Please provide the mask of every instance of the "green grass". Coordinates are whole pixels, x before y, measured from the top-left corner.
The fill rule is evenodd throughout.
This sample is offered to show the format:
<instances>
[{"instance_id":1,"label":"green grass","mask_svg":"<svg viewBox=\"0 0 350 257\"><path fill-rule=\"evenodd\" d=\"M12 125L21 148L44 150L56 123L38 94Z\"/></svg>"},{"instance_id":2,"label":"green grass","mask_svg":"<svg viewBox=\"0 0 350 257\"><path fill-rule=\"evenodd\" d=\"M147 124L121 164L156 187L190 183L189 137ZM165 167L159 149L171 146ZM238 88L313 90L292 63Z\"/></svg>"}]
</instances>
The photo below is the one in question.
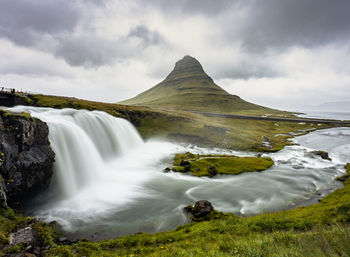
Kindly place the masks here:
<instances>
[{"instance_id":1,"label":"green grass","mask_svg":"<svg viewBox=\"0 0 350 257\"><path fill-rule=\"evenodd\" d=\"M309 124L301 124L294 122L279 122L235 119L208 117L202 115L178 111L173 111L168 113L174 114L178 117L183 117L183 119L172 120L161 117L154 119L149 117L142 120L138 129L142 136L146 138L157 138L180 142L195 144L207 147L218 147L230 149L273 152L280 150L291 142L287 140L293 136L287 134L291 132L301 131L307 129L316 129L325 128L325 125ZM263 143L263 136L269 138L271 144L271 148L267 148Z\"/></svg>"},{"instance_id":2,"label":"green grass","mask_svg":"<svg viewBox=\"0 0 350 257\"><path fill-rule=\"evenodd\" d=\"M28 102L35 106L59 108L69 108L93 110L99 110L104 111L116 117L126 118L134 124L144 139L155 138L163 140L188 143L208 147L218 147L230 149L273 152L281 149L286 145L291 143L287 140L292 137L286 133L309 129L316 129L325 128L325 125L309 124L301 124L294 122L281 122L249 120L209 117L198 114L173 110L156 110L145 107L128 106L117 104L113 104L89 101L74 98L40 95L33 95ZM263 145L263 136L268 137L271 143L271 148L268 148Z\"/></svg>"},{"instance_id":3,"label":"green grass","mask_svg":"<svg viewBox=\"0 0 350 257\"><path fill-rule=\"evenodd\" d=\"M92 111L95 110L99 110L104 111L114 116L119 117L129 118L130 119L132 115L136 118L140 116L155 115L153 116L165 114L162 112L158 112L150 111L150 108L131 107L115 104L106 103L91 101L68 97L55 96L43 95L31 95L30 98L30 103L35 106L57 108L57 109L66 108L83 109Z\"/></svg>"},{"instance_id":4,"label":"green grass","mask_svg":"<svg viewBox=\"0 0 350 257\"><path fill-rule=\"evenodd\" d=\"M177 154L175 155L172 170L176 172L189 172L191 175L200 177L203 176L207 176L211 177L217 174L225 174L236 175L245 172L262 171L267 169L271 167L274 163L271 158L267 157L266 158L256 157L239 157L231 155L197 155L187 152L188 153Z\"/></svg>"}]
</instances>

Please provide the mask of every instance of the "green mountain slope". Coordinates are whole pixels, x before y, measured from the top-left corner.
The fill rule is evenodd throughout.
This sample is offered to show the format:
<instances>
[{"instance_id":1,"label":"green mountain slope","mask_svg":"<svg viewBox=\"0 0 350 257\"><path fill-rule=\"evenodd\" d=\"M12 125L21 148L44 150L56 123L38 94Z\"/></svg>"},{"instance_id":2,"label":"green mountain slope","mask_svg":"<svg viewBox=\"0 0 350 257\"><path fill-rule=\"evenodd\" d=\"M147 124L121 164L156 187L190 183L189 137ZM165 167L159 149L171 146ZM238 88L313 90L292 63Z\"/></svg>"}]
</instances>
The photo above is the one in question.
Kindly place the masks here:
<instances>
[{"instance_id":1,"label":"green mountain slope","mask_svg":"<svg viewBox=\"0 0 350 257\"><path fill-rule=\"evenodd\" d=\"M203 69L202 65L194 58L190 56L186 56L177 62L172 72L167 76L165 80L148 90L131 99L120 102L120 104L144 106L155 108L160 108L184 110L191 110L208 112L246 114L279 114L281 115L286 113L280 111L253 104L242 99L239 96L230 94L220 87L216 85L212 78L207 75Z\"/></svg>"}]
</instances>

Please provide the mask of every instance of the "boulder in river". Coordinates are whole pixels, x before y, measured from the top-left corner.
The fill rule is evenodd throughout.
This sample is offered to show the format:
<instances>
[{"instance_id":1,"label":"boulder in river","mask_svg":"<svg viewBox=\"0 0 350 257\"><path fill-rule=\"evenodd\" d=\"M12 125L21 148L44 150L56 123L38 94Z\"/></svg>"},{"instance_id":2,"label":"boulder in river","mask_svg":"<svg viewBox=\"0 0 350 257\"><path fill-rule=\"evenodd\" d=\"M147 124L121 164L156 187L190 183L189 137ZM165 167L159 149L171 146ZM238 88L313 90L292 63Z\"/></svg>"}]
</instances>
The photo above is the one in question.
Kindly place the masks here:
<instances>
[{"instance_id":1,"label":"boulder in river","mask_svg":"<svg viewBox=\"0 0 350 257\"><path fill-rule=\"evenodd\" d=\"M163 169L163 170L164 173L168 173L172 170L168 167L164 168L166 169Z\"/></svg>"},{"instance_id":2,"label":"boulder in river","mask_svg":"<svg viewBox=\"0 0 350 257\"><path fill-rule=\"evenodd\" d=\"M332 159L330 158L328 153L324 151L319 150L317 151L313 151L310 153L320 156L322 159L332 161Z\"/></svg>"},{"instance_id":3,"label":"boulder in river","mask_svg":"<svg viewBox=\"0 0 350 257\"><path fill-rule=\"evenodd\" d=\"M194 218L202 218L206 216L211 213L214 209L212 205L209 201L205 200L199 200L201 201L197 201L194 206L189 206L185 207L185 211L193 215Z\"/></svg>"},{"instance_id":4,"label":"boulder in river","mask_svg":"<svg viewBox=\"0 0 350 257\"><path fill-rule=\"evenodd\" d=\"M215 219L219 219L224 217L227 216L227 215L214 209L214 208L210 202L206 200L201 200L196 202L194 206L190 205L184 208L184 211L189 214L191 221L198 222L210 220Z\"/></svg>"}]
</instances>

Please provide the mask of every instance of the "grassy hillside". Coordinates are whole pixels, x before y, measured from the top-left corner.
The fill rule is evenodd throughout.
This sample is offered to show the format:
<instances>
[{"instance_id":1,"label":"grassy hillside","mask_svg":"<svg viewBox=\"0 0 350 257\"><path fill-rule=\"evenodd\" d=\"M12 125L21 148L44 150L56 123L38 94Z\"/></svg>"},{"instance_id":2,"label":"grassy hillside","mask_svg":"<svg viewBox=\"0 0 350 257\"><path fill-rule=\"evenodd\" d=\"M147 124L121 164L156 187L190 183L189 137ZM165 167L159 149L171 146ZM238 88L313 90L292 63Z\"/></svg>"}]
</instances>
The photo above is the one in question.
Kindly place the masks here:
<instances>
[{"instance_id":1,"label":"grassy hillside","mask_svg":"<svg viewBox=\"0 0 350 257\"><path fill-rule=\"evenodd\" d=\"M40 95L34 95L27 99L28 104L44 107L85 109L90 110L102 110L114 116L126 118L134 124L144 139L155 138L194 144L201 146L214 147L212 146L234 149L258 151L275 151L280 149L288 143L287 139L292 136L287 133L298 131L302 134L305 129L310 130L324 127L324 125L319 126L316 124L301 124L294 122L285 122L263 121L232 119L220 117L209 117L198 114L173 110L157 110L145 107L129 106L96 102L64 97ZM266 147L264 141L264 137L270 141L270 147Z\"/></svg>"},{"instance_id":2,"label":"grassy hillside","mask_svg":"<svg viewBox=\"0 0 350 257\"><path fill-rule=\"evenodd\" d=\"M186 55L183 59L177 62L173 71L168 75L166 79L157 85L133 98L125 101L120 102L121 104L141 106L146 106L154 108L203 111L207 112L228 113L254 115L261 115L268 114L278 116L291 114L289 113L276 110L250 103L235 95L229 94L215 83L204 71L200 63L195 59Z\"/></svg>"}]
</instances>

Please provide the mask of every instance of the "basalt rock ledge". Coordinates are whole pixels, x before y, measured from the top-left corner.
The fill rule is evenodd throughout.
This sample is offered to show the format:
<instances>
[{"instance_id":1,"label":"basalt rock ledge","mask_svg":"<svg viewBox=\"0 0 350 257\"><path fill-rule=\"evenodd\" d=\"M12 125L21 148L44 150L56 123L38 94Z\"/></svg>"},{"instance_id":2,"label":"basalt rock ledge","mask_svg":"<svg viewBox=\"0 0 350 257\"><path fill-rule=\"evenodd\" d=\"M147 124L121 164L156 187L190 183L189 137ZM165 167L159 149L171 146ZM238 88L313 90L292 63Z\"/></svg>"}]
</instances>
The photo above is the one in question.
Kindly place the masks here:
<instances>
[{"instance_id":1,"label":"basalt rock ledge","mask_svg":"<svg viewBox=\"0 0 350 257\"><path fill-rule=\"evenodd\" d=\"M0 109L0 205L3 207L9 206L14 208L24 200L33 196L49 186L53 172L53 164L55 155L50 146L48 138L48 128L47 124L38 119L32 117L28 114L14 114Z\"/></svg>"}]
</instances>

